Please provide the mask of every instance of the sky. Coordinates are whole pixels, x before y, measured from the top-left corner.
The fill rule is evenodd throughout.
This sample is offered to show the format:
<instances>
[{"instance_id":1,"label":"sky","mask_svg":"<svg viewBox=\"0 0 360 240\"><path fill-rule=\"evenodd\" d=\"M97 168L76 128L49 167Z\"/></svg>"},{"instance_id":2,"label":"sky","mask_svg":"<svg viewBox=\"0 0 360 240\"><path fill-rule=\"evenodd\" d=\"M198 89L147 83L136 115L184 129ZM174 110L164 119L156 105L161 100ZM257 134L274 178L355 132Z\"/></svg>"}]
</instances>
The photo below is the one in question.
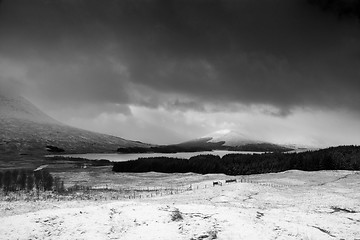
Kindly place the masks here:
<instances>
[{"instance_id":1,"label":"sky","mask_svg":"<svg viewBox=\"0 0 360 240\"><path fill-rule=\"evenodd\" d=\"M204 136L212 132L226 129L235 130L256 139L278 143L293 143L320 147L347 144L360 144L360 23L359 2L355 0L236 0L35 0L0 0L0 87L24 96L49 115L62 122L73 126L135 140L159 144L176 143Z\"/></svg>"}]
</instances>

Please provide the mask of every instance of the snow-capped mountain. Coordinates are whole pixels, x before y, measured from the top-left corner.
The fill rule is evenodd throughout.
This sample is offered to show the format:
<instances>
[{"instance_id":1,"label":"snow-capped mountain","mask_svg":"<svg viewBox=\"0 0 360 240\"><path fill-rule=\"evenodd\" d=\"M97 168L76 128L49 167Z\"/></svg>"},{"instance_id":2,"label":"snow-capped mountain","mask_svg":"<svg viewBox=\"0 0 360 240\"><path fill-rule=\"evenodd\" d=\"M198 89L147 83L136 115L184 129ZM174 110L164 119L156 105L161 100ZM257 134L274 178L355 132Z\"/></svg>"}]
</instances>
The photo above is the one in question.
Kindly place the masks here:
<instances>
[{"instance_id":1,"label":"snow-capped mountain","mask_svg":"<svg viewBox=\"0 0 360 240\"><path fill-rule=\"evenodd\" d=\"M219 142L224 142L224 144L222 145L235 147L237 146L241 146L249 144L252 144L265 143L264 141L260 141L234 130L224 129L225 130L220 130L209 134L202 137L203 138L210 138L212 139L207 142L214 142L212 143Z\"/></svg>"},{"instance_id":2,"label":"snow-capped mountain","mask_svg":"<svg viewBox=\"0 0 360 240\"><path fill-rule=\"evenodd\" d=\"M183 146L196 148L195 147L209 148L214 150L217 149L229 150L246 151L271 152L282 152L292 150L292 148L259 140L241 133L237 131L233 130L224 129L206 135L197 139L196 139L179 144Z\"/></svg>"}]
</instances>

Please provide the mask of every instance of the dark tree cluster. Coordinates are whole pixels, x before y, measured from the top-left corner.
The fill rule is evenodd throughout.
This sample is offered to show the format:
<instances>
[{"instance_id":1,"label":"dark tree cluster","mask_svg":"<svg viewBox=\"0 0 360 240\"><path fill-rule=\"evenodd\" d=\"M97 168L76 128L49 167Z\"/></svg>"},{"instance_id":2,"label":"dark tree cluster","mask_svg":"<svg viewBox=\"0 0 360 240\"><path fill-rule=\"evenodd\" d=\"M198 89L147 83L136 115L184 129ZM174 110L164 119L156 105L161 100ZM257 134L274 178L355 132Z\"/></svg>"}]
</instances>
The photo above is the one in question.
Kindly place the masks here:
<instances>
[{"instance_id":1,"label":"dark tree cluster","mask_svg":"<svg viewBox=\"0 0 360 240\"><path fill-rule=\"evenodd\" d=\"M161 157L147 158L143 158L136 160L124 162L116 162L113 167L113 171L118 172L147 172L151 171L169 173L179 172L180 173L191 172L203 174L214 173L222 173L230 175L241 175L267 173L274 172L279 172L294 169L306 171L331 170L360 170L360 147L356 146L341 146L315 151L311 151L300 153L275 153L253 154L229 154L222 157L211 155L203 155L195 156L189 159L184 159Z\"/></svg>"},{"instance_id":2,"label":"dark tree cluster","mask_svg":"<svg viewBox=\"0 0 360 240\"><path fill-rule=\"evenodd\" d=\"M55 146L47 145L46 148L47 151L56 153L65 152L65 150L57 147Z\"/></svg>"},{"instance_id":3,"label":"dark tree cluster","mask_svg":"<svg viewBox=\"0 0 360 240\"><path fill-rule=\"evenodd\" d=\"M209 151L213 150L210 146L192 146L172 145L167 145L165 146L159 146L146 148L136 147L119 148L118 147L117 152L122 153L169 153L188 152Z\"/></svg>"},{"instance_id":4,"label":"dark tree cluster","mask_svg":"<svg viewBox=\"0 0 360 240\"><path fill-rule=\"evenodd\" d=\"M167 145L151 147L146 148L140 147L132 147L118 148L116 152L123 153L168 153L191 152L195 152L206 151L219 150L240 151L244 151L275 152L284 152L294 150L289 148L274 144L266 143L260 143L248 144L241 146L224 146L225 142L224 141L212 143L213 142L205 142L210 139L205 138L202 143L201 141L197 142L191 142L172 145Z\"/></svg>"},{"instance_id":5,"label":"dark tree cluster","mask_svg":"<svg viewBox=\"0 0 360 240\"><path fill-rule=\"evenodd\" d=\"M223 150L236 151L241 151L260 152L285 152L293 150L293 149L286 147L274 144L268 143L256 143L252 144L247 144L240 146L233 147L229 146L225 146L221 149Z\"/></svg>"},{"instance_id":6,"label":"dark tree cluster","mask_svg":"<svg viewBox=\"0 0 360 240\"><path fill-rule=\"evenodd\" d=\"M77 157L59 156L54 156L50 157L45 157L45 159L52 162L52 163L61 164L73 164L77 166L78 167L85 166L107 166L112 165L112 162L108 160L104 159L95 160L91 160L84 158Z\"/></svg>"},{"instance_id":7,"label":"dark tree cluster","mask_svg":"<svg viewBox=\"0 0 360 240\"><path fill-rule=\"evenodd\" d=\"M19 191L27 191L29 192L35 189L38 191L49 191L54 190L59 192L64 191L64 183L58 177L54 178L48 171L44 169L37 171L27 170L23 169L19 170L15 169L13 170L7 170L0 173L0 190L3 190L5 193Z\"/></svg>"}]
</instances>

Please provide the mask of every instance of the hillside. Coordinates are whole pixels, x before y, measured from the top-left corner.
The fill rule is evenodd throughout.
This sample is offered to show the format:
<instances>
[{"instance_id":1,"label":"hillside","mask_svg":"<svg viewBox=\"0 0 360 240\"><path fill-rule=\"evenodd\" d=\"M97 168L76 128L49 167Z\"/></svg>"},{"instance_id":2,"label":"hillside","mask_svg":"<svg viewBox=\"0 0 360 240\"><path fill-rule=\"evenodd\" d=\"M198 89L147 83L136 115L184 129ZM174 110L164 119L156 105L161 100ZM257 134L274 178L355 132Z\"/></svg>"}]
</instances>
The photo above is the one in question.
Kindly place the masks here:
<instances>
[{"instance_id":1,"label":"hillside","mask_svg":"<svg viewBox=\"0 0 360 240\"><path fill-rule=\"evenodd\" d=\"M271 143L253 138L245 135L236 131L226 129L224 130L217 131L197 139L181 143L178 145L189 147L200 147L213 149L226 150L242 151L273 152L284 152L289 151L294 149L292 148L276 144Z\"/></svg>"},{"instance_id":2,"label":"hillside","mask_svg":"<svg viewBox=\"0 0 360 240\"><path fill-rule=\"evenodd\" d=\"M177 144L168 145L164 145L154 146L149 148L133 147L124 147L118 148L117 152L124 153L147 153L151 152L156 153L166 153L189 152L196 152L218 150L240 151L259 152L285 152L290 151L295 149L290 147L266 142L253 139L235 131L225 130L221 130L211 134L195 139Z\"/></svg>"},{"instance_id":3,"label":"hillside","mask_svg":"<svg viewBox=\"0 0 360 240\"><path fill-rule=\"evenodd\" d=\"M203 138L210 138L209 143L222 142L224 142L224 145L234 147L241 146L249 144L253 144L264 143L264 141L260 141L234 130L224 129L225 130L221 130L214 132L202 137Z\"/></svg>"},{"instance_id":4,"label":"hillside","mask_svg":"<svg viewBox=\"0 0 360 240\"><path fill-rule=\"evenodd\" d=\"M162 192L152 192L152 198L149 192L143 193L143 197L129 200L127 195L123 196L119 191L110 191L102 192L102 199L111 199L110 194L119 194L120 200L82 200L12 201L4 201L0 203L0 236L5 239L112 239L131 240L135 239L162 240L216 239L220 240L231 239L254 239L273 240L278 239L297 240L312 239L317 240L340 239L359 239L360 206L359 202L360 172L344 171L326 171L314 172L288 171L279 173L232 177L238 182L212 187L213 180L223 182L230 177L222 175L170 174L155 174L147 175L150 182L144 182L144 175L134 174L128 184L133 188L157 187L172 186L178 182L186 186L192 185L192 189L179 194L166 195ZM123 175L116 175L116 179L120 178L126 182L127 177ZM90 176L92 181L99 183L99 178ZM172 218L176 212L183 218ZM114 177L110 173L103 176Z\"/></svg>"},{"instance_id":5,"label":"hillside","mask_svg":"<svg viewBox=\"0 0 360 240\"><path fill-rule=\"evenodd\" d=\"M127 140L122 138L80 129L63 124L50 117L40 110L30 102L23 98L23 97L0 93L0 160L14 159L14 157L26 158L36 156L40 156L53 152L76 153L105 152L115 152L118 147L149 147L149 145L139 142Z\"/></svg>"}]
</instances>

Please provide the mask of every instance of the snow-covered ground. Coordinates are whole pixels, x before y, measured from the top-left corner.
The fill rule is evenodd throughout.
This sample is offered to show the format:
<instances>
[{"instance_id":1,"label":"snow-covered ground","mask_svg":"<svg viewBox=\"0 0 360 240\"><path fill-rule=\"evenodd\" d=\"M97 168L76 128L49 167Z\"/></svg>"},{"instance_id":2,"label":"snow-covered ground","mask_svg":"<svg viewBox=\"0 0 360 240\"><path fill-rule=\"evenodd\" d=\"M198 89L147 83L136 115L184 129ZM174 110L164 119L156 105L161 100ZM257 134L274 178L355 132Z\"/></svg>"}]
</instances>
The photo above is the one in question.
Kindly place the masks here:
<instances>
[{"instance_id":1,"label":"snow-covered ground","mask_svg":"<svg viewBox=\"0 0 360 240\"><path fill-rule=\"evenodd\" d=\"M254 175L249 177L254 183L232 183L190 191L175 195L125 201L100 202L96 201L6 202L0 202L0 239L132 239L241 239L360 239L360 173L349 171L332 171L312 172L289 171L282 173ZM174 219L173 215L178 211L182 218Z\"/></svg>"}]
</instances>

